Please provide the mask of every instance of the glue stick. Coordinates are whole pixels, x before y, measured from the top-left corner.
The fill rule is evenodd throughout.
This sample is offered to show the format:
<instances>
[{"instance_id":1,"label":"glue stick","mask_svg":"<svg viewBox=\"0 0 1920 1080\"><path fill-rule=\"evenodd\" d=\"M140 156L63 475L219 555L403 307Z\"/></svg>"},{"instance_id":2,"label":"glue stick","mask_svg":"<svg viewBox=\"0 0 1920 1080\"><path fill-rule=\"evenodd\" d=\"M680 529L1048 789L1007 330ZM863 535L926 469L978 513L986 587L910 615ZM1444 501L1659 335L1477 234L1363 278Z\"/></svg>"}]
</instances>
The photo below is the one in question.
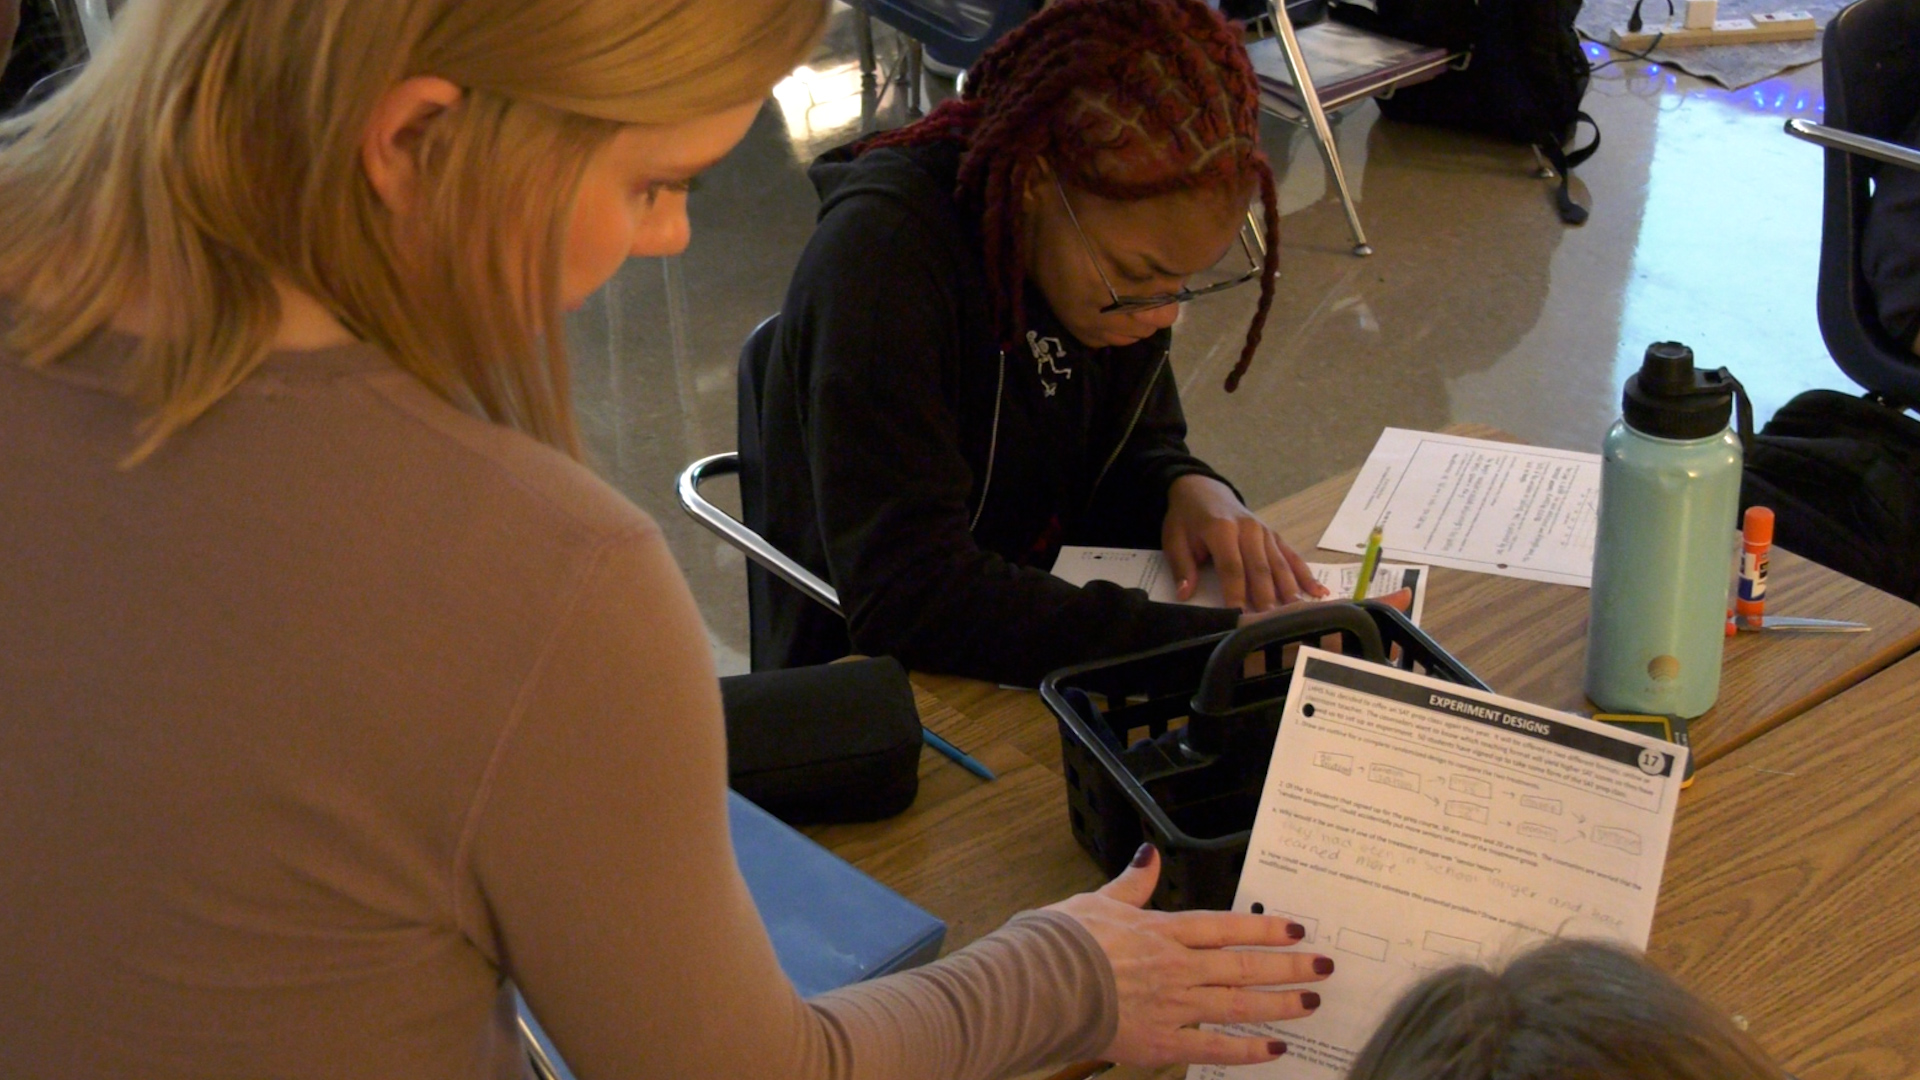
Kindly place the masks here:
<instances>
[{"instance_id":1,"label":"glue stick","mask_svg":"<svg viewBox=\"0 0 1920 1080\"><path fill-rule=\"evenodd\" d=\"M1768 507L1752 506L1746 510L1743 520L1742 543L1735 612L1742 621L1757 624L1763 615L1769 564L1769 552L1774 530L1774 514Z\"/></svg>"}]
</instances>

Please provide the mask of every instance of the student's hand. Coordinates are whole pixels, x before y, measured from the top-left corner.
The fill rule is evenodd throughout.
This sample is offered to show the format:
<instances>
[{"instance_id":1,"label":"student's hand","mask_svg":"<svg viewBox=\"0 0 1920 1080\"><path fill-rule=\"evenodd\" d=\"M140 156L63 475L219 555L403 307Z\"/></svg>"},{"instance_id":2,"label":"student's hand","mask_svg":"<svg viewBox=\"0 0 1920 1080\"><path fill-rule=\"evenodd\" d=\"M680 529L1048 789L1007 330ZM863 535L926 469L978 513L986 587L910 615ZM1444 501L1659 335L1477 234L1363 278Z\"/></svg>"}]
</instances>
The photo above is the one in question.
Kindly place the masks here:
<instances>
[{"instance_id":1,"label":"student's hand","mask_svg":"<svg viewBox=\"0 0 1920 1080\"><path fill-rule=\"evenodd\" d=\"M1050 907L1077 919L1102 947L1113 970L1118 991L1119 1020L1114 1041L1102 1055L1103 1060L1148 1067L1182 1063L1252 1064L1272 1060L1285 1050L1280 1041L1199 1030L1192 1025L1272 1022L1308 1016L1320 1004L1317 992L1252 988L1320 981L1334 970L1331 959L1313 954L1224 949L1228 946L1290 946L1300 942L1301 928L1281 917L1208 911L1168 913L1142 910L1154 889L1160 869L1158 852L1144 844L1131 867L1097 892L1080 894Z\"/></svg>"},{"instance_id":2,"label":"student's hand","mask_svg":"<svg viewBox=\"0 0 1920 1080\"><path fill-rule=\"evenodd\" d=\"M1265 611L1246 611L1239 617L1238 626L1244 626L1283 614L1310 608L1319 604L1344 598L1327 596L1318 599L1306 600L1284 605ZM1368 597L1372 601L1383 603L1407 614L1411 613L1413 594L1411 589L1403 588L1391 593Z\"/></svg>"},{"instance_id":3,"label":"student's hand","mask_svg":"<svg viewBox=\"0 0 1920 1080\"><path fill-rule=\"evenodd\" d=\"M1200 474L1187 474L1176 479L1168 489L1168 510L1163 526L1163 548L1175 575L1179 600L1190 599L1197 584L1198 568L1211 560L1219 575L1225 604L1249 612L1266 612L1296 600L1326 597L1328 591L1313 579L1304 560L1241 503L1228 486Z\"/></svg>"}]
</instances>

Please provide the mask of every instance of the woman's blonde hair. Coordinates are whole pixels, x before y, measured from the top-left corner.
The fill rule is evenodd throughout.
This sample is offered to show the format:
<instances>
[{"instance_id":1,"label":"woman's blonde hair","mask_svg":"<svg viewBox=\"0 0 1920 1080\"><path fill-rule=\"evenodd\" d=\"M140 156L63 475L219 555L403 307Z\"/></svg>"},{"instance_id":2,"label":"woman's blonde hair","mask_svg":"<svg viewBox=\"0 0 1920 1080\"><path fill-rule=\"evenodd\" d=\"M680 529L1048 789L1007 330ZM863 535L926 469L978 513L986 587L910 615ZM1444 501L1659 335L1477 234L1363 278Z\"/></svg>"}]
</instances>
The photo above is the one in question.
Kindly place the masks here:
<instances>
[{"instance_id":1,"label":"woman's blonde hair","mask_svg":"<svg viewBox=\"0 0 1920 1080\"><path fill-rule=\"evenodd\" d=\"M66 90L0 128L0 289L17 300L10 345L37 366L55 362L108 323L130 300L146 298L154 321L128 376L146 415L132 460L142 459L238 385L264 358L280 318L274 275L317 298L344 323L452 403L577 455L558 295L563 241L584 164L623 125L680 123L753 101L802 60L825 20L826 0L134 0L120 15L114 40ZM361 139L378 99L400 80L437 75L464 89L460 103L430 122L419 151L421 222L409 222L404 242L360 165Z\"/></svg>"}]
</instances>

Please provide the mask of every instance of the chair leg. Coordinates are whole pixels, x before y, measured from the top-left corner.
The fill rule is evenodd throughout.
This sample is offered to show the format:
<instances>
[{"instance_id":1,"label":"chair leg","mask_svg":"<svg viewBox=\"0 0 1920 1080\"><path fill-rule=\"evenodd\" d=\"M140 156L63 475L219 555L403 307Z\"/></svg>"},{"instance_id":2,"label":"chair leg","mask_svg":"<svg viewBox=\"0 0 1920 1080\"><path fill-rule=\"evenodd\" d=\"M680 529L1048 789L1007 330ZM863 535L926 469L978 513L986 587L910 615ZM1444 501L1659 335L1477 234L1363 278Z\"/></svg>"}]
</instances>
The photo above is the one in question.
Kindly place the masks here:
<instances>
[{"instance_id":1,"label":"chair leg","mask_svg":"<svg viewBox=\"0 0 1920 1080\"><path fill-rule=\"evenodd\" d=\"M876 73L877 65L871 16L863 6L854 5L853 12L859 53L862 93L868 95L874 95L877 89Z\"/></svg>"},{"instance_id":2,"label":"chair leg","mask_svg":"<svg viewBox=\"0 0 1920 1080\"><path fill-rule=\"evenodd\" d=\"M1541 152L1538 145L1532 145L1531 148L1537 164L1536 179L1551 180L1557 179L1557 173Z\"/></svg>"},{"instance_id":3,"label":"chair leg","mask_svg":"<svg viewBox=\"0 0 1920 1080\"><path fill-rule=\"evenodd\" d=\"M1279 4L1270 0L1269 9L1281 46L1282 55L1294 84L1298 88L1311 130L1338 191L1354 240L1353 255L1364 257L1374 253L1367 241L1351 196L1327 117L1309 77L1306 63L1290 20Z\"/></svg>"},{"instance_id":4,"label":"chair leg","mask_svg":"<svg viewBox=\"0 0 1920 1080\"><path fill-rule=\"evenodd\" d=\"M907 111L909 116L917 118L924 114L922 96L922 89L924 70L924 46L919 40L912 40L909 47L907 69Z\"/></svg>"}]
</instances>

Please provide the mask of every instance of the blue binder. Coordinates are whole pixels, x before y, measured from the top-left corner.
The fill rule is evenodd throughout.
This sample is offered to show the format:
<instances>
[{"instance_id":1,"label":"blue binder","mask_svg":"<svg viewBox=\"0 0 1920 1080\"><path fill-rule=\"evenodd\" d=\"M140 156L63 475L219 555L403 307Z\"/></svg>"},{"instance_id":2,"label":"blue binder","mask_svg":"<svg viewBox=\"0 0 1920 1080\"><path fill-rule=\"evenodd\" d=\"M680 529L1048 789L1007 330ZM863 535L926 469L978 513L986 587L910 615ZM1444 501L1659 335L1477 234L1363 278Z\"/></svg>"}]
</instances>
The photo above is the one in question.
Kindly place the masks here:
<instances>
[{"instance_id":1,"label":"blue binder","mask_svg":"<svg viewBox=\"0 0 1920 1080\"><path fill-rule=\"evenodd\" d=\"M866 979L916 966L937 958L944 940L946 925L744 798L728 792L732 840L740 868L770 936L782 968L804 997Z\"/></svg>"},{"instance_id":2,"label":"blue binder","mask_svg":"<svg viewBox=\"0 0 1920 1080\"><path fill-rule=\"evenodd\" d=\"M937 958L944 940L946 925L736 793L728 791L731 838L744 879L770 935L779 963L802 996L810 996L858 981L917 966ZM522 1036L536 1075L543 1080L572 1080L572 1075L515 988L513 992Z\"/></svg>"}]
</instances>

